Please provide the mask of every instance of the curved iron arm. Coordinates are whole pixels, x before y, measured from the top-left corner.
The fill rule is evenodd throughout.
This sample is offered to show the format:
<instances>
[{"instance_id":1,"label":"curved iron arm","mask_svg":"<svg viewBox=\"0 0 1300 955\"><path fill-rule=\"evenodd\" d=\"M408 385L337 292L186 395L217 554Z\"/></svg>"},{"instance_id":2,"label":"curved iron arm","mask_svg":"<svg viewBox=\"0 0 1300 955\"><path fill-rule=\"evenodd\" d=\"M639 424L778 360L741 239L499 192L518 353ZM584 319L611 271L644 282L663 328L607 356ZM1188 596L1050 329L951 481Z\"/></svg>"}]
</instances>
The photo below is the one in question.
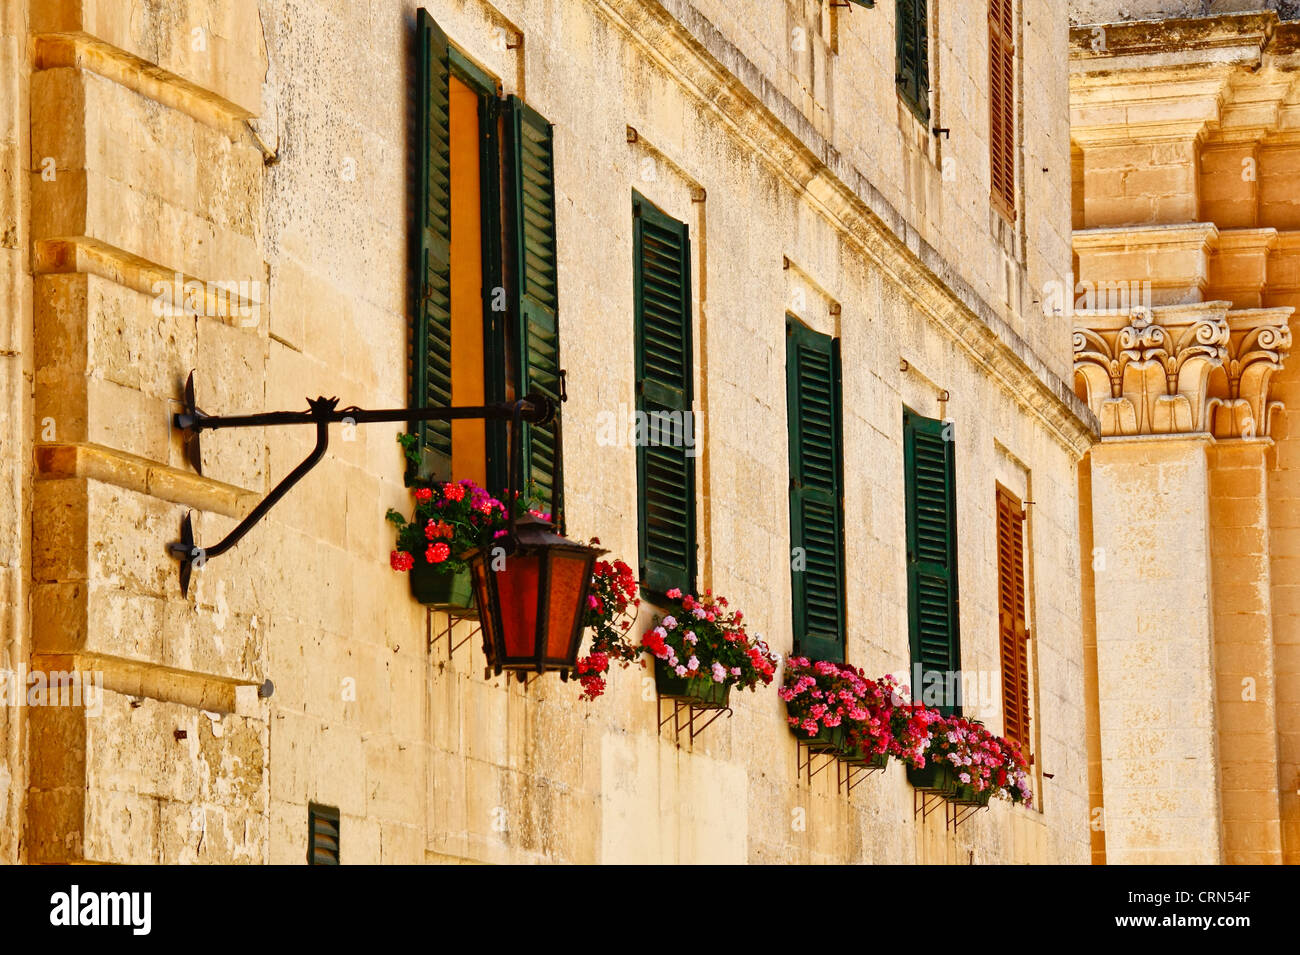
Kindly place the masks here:
<instances>
[{"instance_id":1,"label":"curved iron arm","mask_svg":"<svg viewBox=\"0 0 1300 955\"><path fill-rule=\"evenodd\" d=\"M193 532L192 511L182 519L181 540L168 544L168 552L180 560L180 580L182 595L187 596L192 569L224 553L236 544L323 458L329 442L328 424L347 422L353 424L418 420L510 419L512 424L512 461L510 480L513 489L518 462L517 451L522 422L548 423L556 413L555 403L545 395L530 394L517 401L473 407L432 407L368 410L353 406L337 409L338 397L308 399L309 412L278 412L233 416L215 416L202 413L195 404L192 372L185 388L186 411L173 415L173 425L184 432L187 454L196 471L202 474L199 436L202 431L230 428L309 424L316 425L317 442L311 453L269 492L225 538L208 549L196 545ZM511 535L513 540L514 509L510 506Z\"/></svg>"}]
</instances>

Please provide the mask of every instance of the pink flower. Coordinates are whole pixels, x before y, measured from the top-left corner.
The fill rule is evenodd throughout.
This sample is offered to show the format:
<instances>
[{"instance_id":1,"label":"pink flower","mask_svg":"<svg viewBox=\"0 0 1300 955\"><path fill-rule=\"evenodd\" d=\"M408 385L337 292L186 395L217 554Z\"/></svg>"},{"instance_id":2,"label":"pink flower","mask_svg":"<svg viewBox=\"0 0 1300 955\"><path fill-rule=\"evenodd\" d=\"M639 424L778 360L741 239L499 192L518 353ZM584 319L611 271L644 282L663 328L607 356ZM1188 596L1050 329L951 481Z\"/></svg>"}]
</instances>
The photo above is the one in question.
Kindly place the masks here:
<instances>
[{"instance_id":1,"label":"pink flower","mask_svg":"<svg viewBox=\"0 0 1300 955\"><path fill-rule=\"evenodd\" d=\"M681 592L679 588L672 588L666 592L666 596L672 599L677 599L681 597Z\"/></svg>"},{"instance_id":2,"label":"pink flower","mask_svg":"<svg viewBox=\"0 0 1300 955\"><path fill-rule=\"evenodd\" d=\"M713 680L718 683L722 683L725 681L727 674L726 670L719 662L715 661L711 668Z\"/></svg>"}]
</instances>

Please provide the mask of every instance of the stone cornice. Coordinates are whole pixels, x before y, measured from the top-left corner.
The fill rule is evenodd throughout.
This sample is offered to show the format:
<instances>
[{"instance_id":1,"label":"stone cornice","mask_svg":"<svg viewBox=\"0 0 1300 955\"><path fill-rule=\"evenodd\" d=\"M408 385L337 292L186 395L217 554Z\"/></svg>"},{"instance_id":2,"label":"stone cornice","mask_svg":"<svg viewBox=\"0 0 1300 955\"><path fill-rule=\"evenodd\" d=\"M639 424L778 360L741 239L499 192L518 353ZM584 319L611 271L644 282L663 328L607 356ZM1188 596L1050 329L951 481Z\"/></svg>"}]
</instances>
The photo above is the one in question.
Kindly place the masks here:
<instances>
[{"instance_id":1,"label":"stone cornice","mask_svg":"<svg viewBox=\"0 0 1300 955\"><path fill-rule=\"evenodd\" d=\"M1162 65L1195 65L1230 62L1257 62L1276 34L1280 20L1272 10L1209 16L1134 20L1076 25L1070 28L1070 56L1072 63L1081 62L1085 69L1111 69L1138 66L1141 57L1153 57ZM1285 43L1289 44L1291 35L1288 30Z\"/></svg>"},{"instance_id":2,"label":"stone cornice","mask_svg":"<svg viewBox=\"0 0 1300 955\"><path fill-rule=\"evenodd\" d=\"M1270 432L1272 415L1281 405L1270 399L1271 378L1282 366L1291 348L1290 307L1231 310L1229 302L1212 302L1134 310L1122 315L1093 312L1076 312L1074 339L1076 378L1083 383L1090 406L1101 422L1103 437L1184 434L1205 434L1220 438L1264 437Z\"/></svg>"},{"instance_id":3,"label":"stone cornice","mask_svg":"<svg viewBox=\"0 0 1300 955\"><path fill-rule=\"evenodd\" d=\"M158 103L186 114L238 142L247 134L242 122L255 116L250 111L197 84L84 32L37 35L32 39L34 69L75 68L90 71Z\"/></svg>"},{"instance_id":4,"label":"stone cornice","mask_svg":"<svg viewBox=\"0 0 1300 955\"><path fill-rule=\"evenodd\" d=\"M1278 138L1285 142L1300 123L1300 114L1294 105L1300 81L1300 23L1279 21L1273 11L1200 17L1157 19L1081 25L1071 29L1070 79L1072 139L1081 146L1110 143L1191 140L1203 134L1223 143Z\"/></svg>"},{"instance_id":5,"label":"stone cornice","mask_svg":"<svg viewBox=\"0 0 1300 955\"><path fill-rule=\"evenodd\" d=\"M1078 262L1080 279L1101 292L1121 286L1141 288L1143 297L1138 304L1159 306L1200 301L1209 282L1211 261L1219 239L1219 230L1212 222L1165 225L1111 227L1080 230L1073 233L1072 243Z\"/></svg>"},{"instance_id":6,"label":"stone cornice","mask_svg":"<svg viewBox=\"0 0 1300 955\"><path fill-rule=\"evenodd\" d=\"M1072 233L1072 244L1076 252L1102 249L1121 248L1127 250L1200 251L1211 250L1216 246L1220 232L1213 222L1180 224L1106 227L1076 230Z\"/></svg>"},{"instance_id":7,"label":"stone cornice","mask_svg":"<svg viewBox=\"0 0 1300 955\"><path fill-rule=\"evenodd\" d=\"M817 132L799 110L773 87L758 68L686 0L647 3L642 0L590 0L594 7L625 33L686 91L700 100L729 132L764 160L773 172L787 181L899 287L941 332L961 346L1021 406L1044 422L1059 442L1079 457L1097 440L1096 424L1089 411L1065 383L952 268L860 172Z\"/></svg>"},{"instance_id":8,"label":"stone cornice","mask_svg":"<svg viewBox=\"0 0 1300 955\"><path fill-rule=\"evenodd\" d=\"M36 445L33 451L36 480L81 479L98 481L193 508L237 518L243 518L261 498L258 492L222 482L185 470L171 467L106 446L90 443L48 443Z\"/></svg>"}]
</instances>

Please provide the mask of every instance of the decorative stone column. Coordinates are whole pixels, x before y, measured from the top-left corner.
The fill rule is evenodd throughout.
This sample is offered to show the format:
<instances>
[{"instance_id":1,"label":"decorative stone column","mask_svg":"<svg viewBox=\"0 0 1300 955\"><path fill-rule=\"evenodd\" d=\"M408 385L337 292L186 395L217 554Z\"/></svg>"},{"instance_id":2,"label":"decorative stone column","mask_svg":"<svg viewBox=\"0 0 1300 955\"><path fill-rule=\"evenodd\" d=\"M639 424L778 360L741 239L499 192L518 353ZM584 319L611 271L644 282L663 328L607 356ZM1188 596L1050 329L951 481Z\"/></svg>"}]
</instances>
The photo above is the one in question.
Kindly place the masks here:
<instances>
[{"instance_id":1,"label":"decorative stone column","mask_svg":"<svg viewBox=\"0 0 1300 955\"><path fill-rule=\"evenodd\" d=\"M1269 557L1265 469L1274 410L1268 386L1290 349L1289 309L1231 310L1228 301L1132 310L1127 315L1077 312L1074 338L1077 386L1101 421L1103 441L1090 452L1090 500L1082 502L1092 519L1098 718L1102 792L1093 795L1104 808L1106 861L1113 863L1199 863L1280 861Z\"/></svg>"}]
</instances>

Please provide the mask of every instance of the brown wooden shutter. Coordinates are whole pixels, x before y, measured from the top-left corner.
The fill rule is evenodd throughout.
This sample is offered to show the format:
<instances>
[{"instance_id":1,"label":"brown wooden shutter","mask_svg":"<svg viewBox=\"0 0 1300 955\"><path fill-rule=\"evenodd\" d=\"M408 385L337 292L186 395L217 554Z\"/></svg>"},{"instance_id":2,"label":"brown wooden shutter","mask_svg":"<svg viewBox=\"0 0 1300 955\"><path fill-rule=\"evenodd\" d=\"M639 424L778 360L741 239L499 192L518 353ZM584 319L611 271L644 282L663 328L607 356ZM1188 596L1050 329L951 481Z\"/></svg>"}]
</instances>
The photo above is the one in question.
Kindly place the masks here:
<instances>
[{"instance_id":1,"label":"brown wooden shutter","mask_svg":"<svg viewBox=\"0 0 1300 955\"><path fill-rule=\"evenodd\" d=\"M999 632L1002 672L1002 687L1005 735L1019 743L1025 755L1029 754L1029 690L1024 553L1024 517L1021 501L999 486L997 492L997 535L999 591Z\"/></svg>"},{"instance_id":2,"label":"brown wooden shutter","mask_svg":"<svg viewBox=\"0 0 1300 955\"><path fill-rule=\"evenodd\" d=\"M991 192L994 207L1013 221L1016 214L1015 191L1015 59L1014 0L989 0L989 48L990 80L989 84Z\"/></svg>"}]
</instances>

